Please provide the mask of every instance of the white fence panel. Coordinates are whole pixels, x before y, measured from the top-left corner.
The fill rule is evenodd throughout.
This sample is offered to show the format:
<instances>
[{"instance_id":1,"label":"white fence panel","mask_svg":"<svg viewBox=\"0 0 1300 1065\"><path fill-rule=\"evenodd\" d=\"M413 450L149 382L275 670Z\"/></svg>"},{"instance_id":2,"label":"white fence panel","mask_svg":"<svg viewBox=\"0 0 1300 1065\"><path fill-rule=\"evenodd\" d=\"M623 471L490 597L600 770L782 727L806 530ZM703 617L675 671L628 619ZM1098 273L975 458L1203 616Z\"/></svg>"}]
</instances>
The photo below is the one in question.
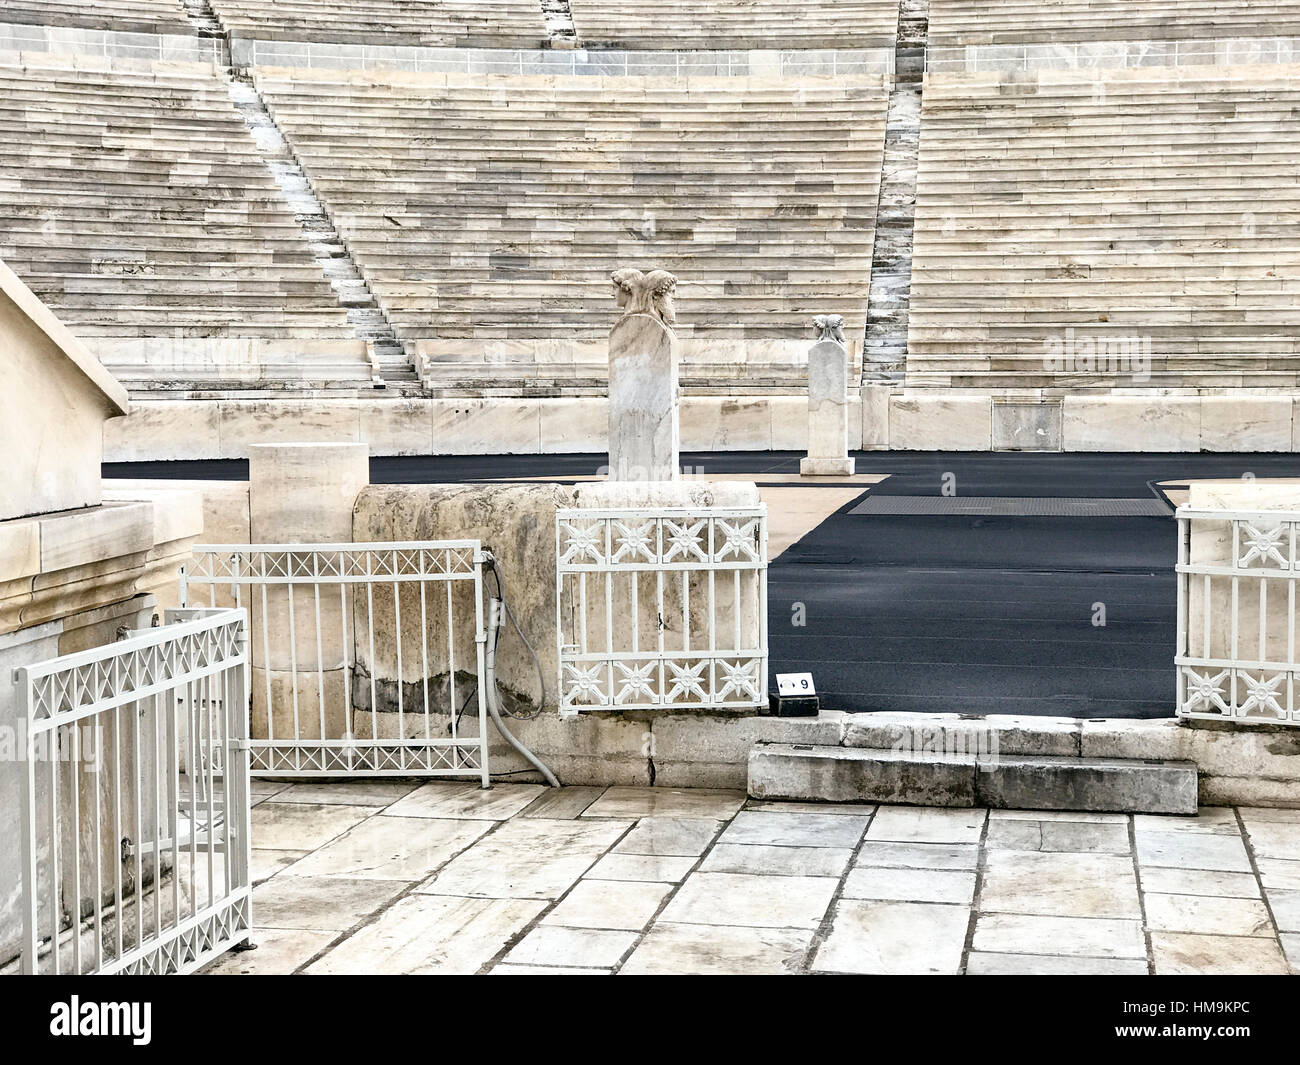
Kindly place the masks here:
<instances>
[{"instance_id":1,"label":"white fence panel","mask_svg":"<svg viewBox=\"0 0 1300 1065\"><path fill-rule=\"evenodd\" d=\"M1181 507L1179 512L1177 676L1177 713L1182 717L1212 720L1253 721L1300 726L1300 706L1297 702L1296 583L1300 576L1297 542L1300 513L1279 511L1238 511Z\"/></svg>"},{"instance_id":2,"label":"white fence panel","mask_svg":"<svg viewBox=\"0 0 1300 1065\"><path fill-rule=\"evenodd\" d=\"M486 718L484 565L490 559L477 540L346 544L199 545L181 575L181 601L245 606L250 611L252 676L252 772L271 776L413 776L477 778L489 786ZM460 720L473 701L478 728L464 736Z\"/></svg>"},{"instance_id":3,"label":"white fence panel","mask_svg":"<svg viewBox=\"0 0 1300 1065\"><path fill-rule=\"evenodd\" d=\"M766 507L748 508L562 510L557 513L557 617L560 708L565 715L592 710L748 708L767 704L767 548Z\"/></svg>"},{"instance_id":4,"label":"white fence panel","mask_svg":"<svg viewBox=\"0 0 1300 1065\"><path fill-rule=\"evenodd\" d=\"M242 610L167 611L167 625L137 632L111 645L15 670L25 737L22 777L23 972L56 974L125 973L163 974L190 972L246 937L251 924L246 619Z\"/></svg>"}]
</instances>

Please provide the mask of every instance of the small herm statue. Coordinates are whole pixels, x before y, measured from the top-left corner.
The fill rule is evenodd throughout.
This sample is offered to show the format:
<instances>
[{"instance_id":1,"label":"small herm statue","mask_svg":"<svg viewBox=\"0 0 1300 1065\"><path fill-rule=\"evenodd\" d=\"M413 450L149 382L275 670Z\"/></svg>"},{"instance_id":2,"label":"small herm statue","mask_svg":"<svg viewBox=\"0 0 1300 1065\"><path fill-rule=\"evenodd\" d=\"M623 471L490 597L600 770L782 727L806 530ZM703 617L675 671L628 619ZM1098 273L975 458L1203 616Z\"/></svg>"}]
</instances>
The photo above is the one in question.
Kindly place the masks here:
<instances>
[{"instance_id":1,"label":"small herm statue","mask_svg":"<svg viewBox=\"0 0 1300 1065\"><path fill-rule=\"evenodd\" d=\"M817 341L832 340L845 345L845 338L843 330L844 318L837 314L817 315L813 320L813 325L818 331Z\"/></svg>"},{"instance_id":2,"label":"small herm statue","mask_svg":"<svg viewBox=\"0 0 1300 1065\"><path fill-rule=\"evenodd\" d=\"M657 269L644 274L636 269L626 268L613 272L612 279L618 304L623 310L624 315L639 314L649 314L669 326L675 325L675 311L671 297L677 283L676 277L665 270Z\"/></svg>"}]
</instances>

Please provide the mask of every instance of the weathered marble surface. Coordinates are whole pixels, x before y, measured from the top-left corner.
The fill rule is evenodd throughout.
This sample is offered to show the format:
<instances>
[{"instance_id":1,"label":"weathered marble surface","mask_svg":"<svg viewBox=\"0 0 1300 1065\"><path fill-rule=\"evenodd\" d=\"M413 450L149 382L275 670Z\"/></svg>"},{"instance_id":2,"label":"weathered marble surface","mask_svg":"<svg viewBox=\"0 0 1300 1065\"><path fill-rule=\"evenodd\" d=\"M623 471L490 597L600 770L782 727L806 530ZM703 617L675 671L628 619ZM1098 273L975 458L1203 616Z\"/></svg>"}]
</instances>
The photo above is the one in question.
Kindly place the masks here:
<instances>
[{"instance_id":1,"label":"weathered marble surface","mask_svg":"<svg viewBox=\"0 0 1300 1065\"><path fill-rule=\"evenodd\" d=\"M849 355L844 343L843 329L844 319L839 315L820 315L813 321L821 334L810 350L808 360L808 455L800 464L800 474L812 476L853 475L855 461L848 456L848 415Z\"/></svg>"},{"instance_id":2,"label":"weathered marble surface","mask_svg":"<svg viewBox=\"0 0 1300 1065\"><path fill-rule=\"evenodd\" d=\"M643 275L635 270L618 270L613 277L620 306L627 309L611 331L609 345L609 461L611 479L628 481L673 481L679 476L680 427L679 355L676 338L671 327L673 320L671 293L676 278L662 270Z\"/></svg>"}]
</instances>

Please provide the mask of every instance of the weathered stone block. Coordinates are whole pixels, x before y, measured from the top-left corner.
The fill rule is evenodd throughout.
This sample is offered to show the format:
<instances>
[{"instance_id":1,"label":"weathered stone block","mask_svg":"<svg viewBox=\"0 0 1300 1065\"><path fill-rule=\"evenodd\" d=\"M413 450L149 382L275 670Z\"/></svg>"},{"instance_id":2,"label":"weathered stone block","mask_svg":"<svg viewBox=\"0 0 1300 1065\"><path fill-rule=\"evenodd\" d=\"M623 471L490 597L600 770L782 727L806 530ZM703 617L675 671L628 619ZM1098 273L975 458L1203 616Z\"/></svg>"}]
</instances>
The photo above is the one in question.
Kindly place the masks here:
<instances>
[{"instance_id":1,"label":"weathered stone block","mask_svg":"<svg viewBox=\"0 0 1300 1065\"><path fill-rule=\"evenodd\" d=\"M996 808L1135 812L1171 814L1195 814L1197 810L1197 772L1195 764L1186 761L1130 760L1004 756L993 759L980 758L975 783L977 804Z\"/></svg>"},{"instance_id":2,"label":"weathered stone block","mask_svg":"<svg viewBox=\"0 0 1300 1065\"><path fill-rule=\"evenodd\" d=\"M760 798L836 802L878 802L953 807L975 806L975 760L972 756L944 759L920 757L892 751L794 745L755 745L749 756L748 786L751 797Z\"/></svg>"}]
</instances>

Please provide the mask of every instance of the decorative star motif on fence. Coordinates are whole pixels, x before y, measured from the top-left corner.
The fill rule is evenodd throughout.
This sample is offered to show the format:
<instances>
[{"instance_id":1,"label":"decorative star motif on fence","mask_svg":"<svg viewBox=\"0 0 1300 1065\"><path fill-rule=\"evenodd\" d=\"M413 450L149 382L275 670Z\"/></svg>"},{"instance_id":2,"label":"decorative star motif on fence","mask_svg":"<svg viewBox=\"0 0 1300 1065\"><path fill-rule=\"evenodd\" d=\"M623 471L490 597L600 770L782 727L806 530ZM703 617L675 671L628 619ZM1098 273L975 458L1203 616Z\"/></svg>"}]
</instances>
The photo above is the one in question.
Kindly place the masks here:
<instances>
[{"instance_id":1,"label":"decorative star motif on fence","mask_svg":"<svg viewBox=\"0 0 1300 1065\"><path fill-rule=\"evenodd\" d=\"M1199 674L1191 668L1185 670L1187 690L1187 698L1183 706L1183 713L1208 712L1218 712L1228 716L1231 712L1223 697L1225 680L1229 675L1230 671L1226 669L1213 676Z\"/></svg>"},{"instance_id":2,"label":"decorative star motif on fence","mask_svg":"<svg viewBox=\"0 0 1300 1065\"><path fill-rule=\"evenodd\" d=\"M1283 525L1267 528L1260 528L1248 522L1241 522L1241 534L1244 538L1246 549L1238 563L1245 568L1257 559L1264 565L1274 560L1280 568L1289 568L1289 562L1279 549L1287 535L1287 527Z\"/></svg>"},{"instance_id":3,"label":"decorative star motif on fence","mask_svg":"<svg viewBox=\"0 0 1300 1065\"><path fill-rule=\"evenodd\" d=\"M1286 673L1277 673L1270 679L1265 679L1262 675L1257 679L1243 672L1240 676L1246 687L1247 697L1239 706L1237 713L1241 716L1264 713L1273 715L1283 719L1287 714L1279 703L1277 688L1285 678Z\"/></svg>"}]
</instances>

